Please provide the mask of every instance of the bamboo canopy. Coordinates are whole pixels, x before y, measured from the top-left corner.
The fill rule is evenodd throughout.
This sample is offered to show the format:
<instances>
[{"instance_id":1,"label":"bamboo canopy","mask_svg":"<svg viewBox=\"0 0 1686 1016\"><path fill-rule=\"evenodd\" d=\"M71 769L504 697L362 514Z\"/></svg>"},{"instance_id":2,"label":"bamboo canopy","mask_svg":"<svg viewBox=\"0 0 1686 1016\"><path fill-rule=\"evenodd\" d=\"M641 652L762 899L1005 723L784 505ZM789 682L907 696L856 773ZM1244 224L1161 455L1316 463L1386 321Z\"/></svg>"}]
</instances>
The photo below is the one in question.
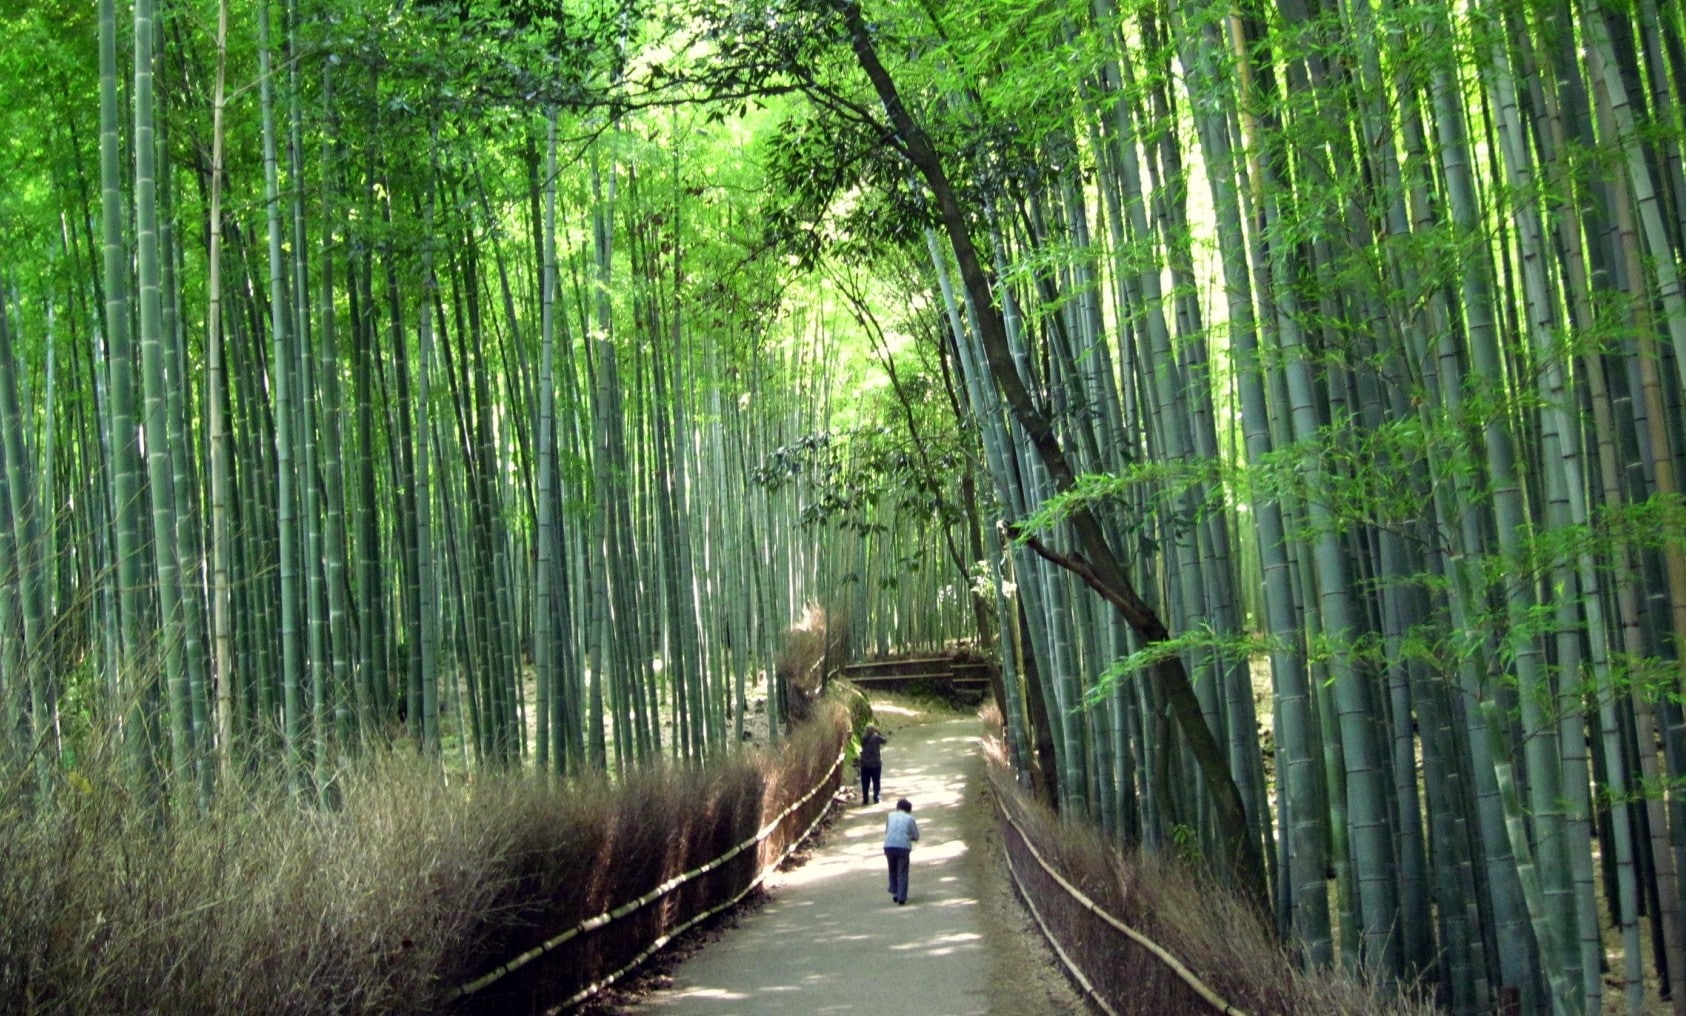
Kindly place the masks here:
<instances>
[{"instance_id":1,"label":"bamboo canopy","mask_svg":"<svg viewBox=\"0 0 1686 1016\"><path fill-rule=\"evenodd\" d=\"M417 751L450 775L529 767L556 780L670 760L691 764L783 732L804 707L814 663L969 647L996 663L995 698L1015 771L1073 822L1205 865L1268 913L1298 962L1425 988L1452 1012L1591 1013L1686 1001L1679 870L1686 861L1686 518L1680 481L1686 442L1686 18L1678 4L1368 2L1364 4L723 0L400 3L46 2L2 14L0 197L0 752L28 801L57 795L89 756L119 757L134 794L166 813L200 810L236 772L275 771L304 805L333 806L338 769L368 751Z\"/></svg>"}]
</instances>

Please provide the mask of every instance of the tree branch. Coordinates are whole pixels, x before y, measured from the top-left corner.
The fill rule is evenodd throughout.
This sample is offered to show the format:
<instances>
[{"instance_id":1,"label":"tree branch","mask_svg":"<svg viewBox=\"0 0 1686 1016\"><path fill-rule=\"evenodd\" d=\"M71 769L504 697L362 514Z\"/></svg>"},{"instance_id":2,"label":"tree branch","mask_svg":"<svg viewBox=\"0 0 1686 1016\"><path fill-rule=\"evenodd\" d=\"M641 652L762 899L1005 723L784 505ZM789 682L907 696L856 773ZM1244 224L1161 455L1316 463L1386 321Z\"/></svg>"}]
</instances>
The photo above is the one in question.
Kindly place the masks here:
<instances>
[{"instance_id":1,"label":"tree branch","mask_svg":"<svg viewBox=\"0 0 1686 1016\"><path fill-rule=\"evenodd\" d=\"M991 374L1040 458L1057 492L1070 491L1077 478L1049 418L1036 404L1018 370L1005 320L971 235L971 226L934 142L909 111L892 76L881 61L857 0L830 0L858 62L877 94L909 160L935 196L966 291L975 308L980 338ZM1191 680L1179 656L1171 655L1151 669L1153 679L1176 719L1210 793L1227 862L1238 888L1250 894L1262 913L1272 910L1260 844L1249 828L1244 805L1224 750L1207 724ZM1167 641L1170 633L1155 611L1139 595L1118 561L1097 518L1081 506L1068 519L1088 557L1076 572L1115 606L1144 643Z\"/></svg>"}]
</instances>

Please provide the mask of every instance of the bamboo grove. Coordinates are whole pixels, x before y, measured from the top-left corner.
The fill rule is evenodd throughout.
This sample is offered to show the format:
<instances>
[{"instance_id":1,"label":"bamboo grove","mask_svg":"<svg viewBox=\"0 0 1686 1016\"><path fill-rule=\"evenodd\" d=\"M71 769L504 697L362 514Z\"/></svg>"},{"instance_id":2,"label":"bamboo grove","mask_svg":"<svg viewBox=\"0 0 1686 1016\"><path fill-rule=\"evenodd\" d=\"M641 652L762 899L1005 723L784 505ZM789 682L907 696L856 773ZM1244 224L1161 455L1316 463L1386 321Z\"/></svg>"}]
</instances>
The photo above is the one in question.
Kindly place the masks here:
<instances>
[{"instance_id":1,"label":"bamboo grove","mask_svg":"<svg viewBox=\"0 0 1686 1016\"><path fill-rule=\"evenodd\" d=\"M906 327L944 351L944 377L968 409L976 466L989 490L983 580L1008 641L1002 695L1015 756L1063 806L1131 842L1211 857L1263 896L1308 964L1342 962L1383 982L1426 981L1452 1011L1603 1012L1607 977L1618 1009L1641 1010L1647 975L1683 1006L1680 912L1682 713L1681 398L1686 352L1679 268L1686 225L1680 101L1685 56L1679 7L1648 4L999 4L866 10L848 3L774 6L717 22L709 38L734 55L766 52L810 102L813 136L860 143L854 174L812 203L912 280ZM851 212L849 183L877 188L872 214ZM1269 698L1255 700L1256 671L1269 673Z\"/></svg>"},{"instance_id":2,"label":"bamboo grove","mask_svg":"<svg viewBox=\"0 0 1686 1016\"><path fill-rule=\"evenodd\" d=\"M1686 837L1676 787L1684 766L1681 416L1686 330L1679 273L1686 223L1680 95L1686 67L1679 7L1644 3L1112 4L953 6L871 24L842 4L837 35L863 77L851 104L815 87L821 116L860 117L868 83L892 142L933 199L925 235L900 246L935 295L919 320L953 361L1008 543L991 541L1002 629L1021 633L1004 685L1019 759L1035 756L1062 806L1132 841L1223 858L1244 875L1257 849L1280 926L1309 963L1343 962L1382 981L1426 979L1452 1011L1601 1012L1606 975L1639 1011L1646 965L1683 1005L1679 873ZM1265 659L1272 693L1258 716L1253 665ZM1195 723L1178 700L1186 673L1200 702ZM1240 837L1224 801L1238 797L1246 815Z\"/></svg>"},{"instance_id":3,"label":"bamboo grove","mask_svg":"<svg viewBox=\"0 0 1686 1016\"><path fill-rule=\"evenodd\" d=\"M756 170L721 157L747 133L688 110L635 115L453 103L445 81L462 27L450 12L332 11L320 6L143 3L126 10L48 4L7 16L7 129L16 139L1 216L14 256L0 272L0 427L4 433L0 619L6 757L44 794L86 753L118 751L140 792L187 807L213 793L223 772L281 767L303 798L333 800L335 772L355 753L396 744L439 757L451 769L527 765L562 774L670 757L699 760L743 741L758 695L780 715L779 638L826 586L843 587L865 550L801 527L804 493L756 482L759 463L777 447L826 430L832 389L859 381L833 347L841 315L821 287L796 302L753 228ZM859 629L885 643L946 637L906 600L899 612L861 604ZM912 516L876 530L878 542L930 528ZM944 576L932 569L905 586L935 599Z\"/></svg>"},{"instance_id":4,"label":"bamboo grove","mask_svg":"<svg viewBox=\"0 0 1686 1016\"><path fill-rule=\"evenodd\" d=\"M0 653L12 759L46 789L96 730L114 732L140 781L185 802L214 791L219 767L278 760L303 792L330 794L336 757L391 739L472 765L603 768L670 754L695 758L740 739L748 683L770 670L777 634L813 599L858 627L849 650L939 643L966 628L998 644L1009 749L1023 778L1121 841L1207 860L1270 910L1301 961L1428 989L1454 1013L1635 1011L1662 991L1686 1012L1683 928L1686 580L1686 293L1686 26L1679 4L1582 0L871 3L854 0L689 0L683 3L198 4L104 0L97 19L67 3L9 16L8 173L0 329Z\"/></svg>"}]
</instances>

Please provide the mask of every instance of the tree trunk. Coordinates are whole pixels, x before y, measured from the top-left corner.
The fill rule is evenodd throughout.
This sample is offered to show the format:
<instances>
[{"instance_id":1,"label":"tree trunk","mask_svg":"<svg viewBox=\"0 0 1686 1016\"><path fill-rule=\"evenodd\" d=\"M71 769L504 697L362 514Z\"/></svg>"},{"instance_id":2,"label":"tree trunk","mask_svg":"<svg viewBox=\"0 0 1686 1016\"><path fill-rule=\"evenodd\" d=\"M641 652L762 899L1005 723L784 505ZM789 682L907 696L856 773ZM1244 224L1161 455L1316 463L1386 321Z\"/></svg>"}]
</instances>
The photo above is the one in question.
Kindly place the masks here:
<instances>
[{"instance_id":1,"label":"tree trunk","mask_svg":"<svg viewBox=\"0 0 1686 1016\"><path fill-rule=\"evenodd\" d=\"M880 60L857 3L843 0L837 2L857 60L880 98L904 152L934 195L964 283L976 307L988 365L1012 412L1030 438L1056 492L1072 490L1076 479L1056 435L1019 377L987 274L980 263L967 219L937 150L906 108L894 82ZM1165 697L1205 779L1216 810L1227 865L1237 887L1268 913L1269 896L1260 849L1249 833L1241 793L1227 768L1227 755L1206 724L1198 698L1179 658L1172 654L1153 668L1153 679ZM1171 636L1162 622L1126 578L1096 519L1087 509L1077 509L1070 519L1086 558L1059 560L1109 601L1148 645L1165 641Z\"/></svg>"}]
</instances>

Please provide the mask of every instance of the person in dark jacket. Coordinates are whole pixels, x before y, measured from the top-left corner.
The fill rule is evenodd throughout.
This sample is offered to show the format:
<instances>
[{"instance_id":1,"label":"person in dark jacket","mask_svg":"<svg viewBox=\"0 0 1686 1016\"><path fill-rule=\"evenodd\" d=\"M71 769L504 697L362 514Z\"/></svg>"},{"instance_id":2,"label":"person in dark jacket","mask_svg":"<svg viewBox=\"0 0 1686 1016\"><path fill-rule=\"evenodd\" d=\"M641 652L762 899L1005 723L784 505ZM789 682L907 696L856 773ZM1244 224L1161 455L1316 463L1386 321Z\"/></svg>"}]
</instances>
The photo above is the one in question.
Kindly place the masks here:
<instances>
[{"instance_id":1,"label":"person in dark jacket","mask_svg":"<svg viewBox=\"0 0 1686 1016\"><path fill-rule=\"evenodd\" d=\"M862 736L859 759L863 806L878 803L881 787L881 776L882 772L881 749L886 742L886 737L880 733L875 725L868 724Z\"/></svg>"},{"instance_id":2,"label":"person in dark jacket","mask_svg":"<svg viewBox=\"0 0 1686 1016\"><path fill-rule=\"evenodd\" d=\"M889 891L897 905L905 904L908 892L910 855L912 844L919 840L919 829L913 817L911 801L904 798L897 802L896 809L888 815L883 849L887 859L889 876Z\"/></svg>"}]
</instances>

